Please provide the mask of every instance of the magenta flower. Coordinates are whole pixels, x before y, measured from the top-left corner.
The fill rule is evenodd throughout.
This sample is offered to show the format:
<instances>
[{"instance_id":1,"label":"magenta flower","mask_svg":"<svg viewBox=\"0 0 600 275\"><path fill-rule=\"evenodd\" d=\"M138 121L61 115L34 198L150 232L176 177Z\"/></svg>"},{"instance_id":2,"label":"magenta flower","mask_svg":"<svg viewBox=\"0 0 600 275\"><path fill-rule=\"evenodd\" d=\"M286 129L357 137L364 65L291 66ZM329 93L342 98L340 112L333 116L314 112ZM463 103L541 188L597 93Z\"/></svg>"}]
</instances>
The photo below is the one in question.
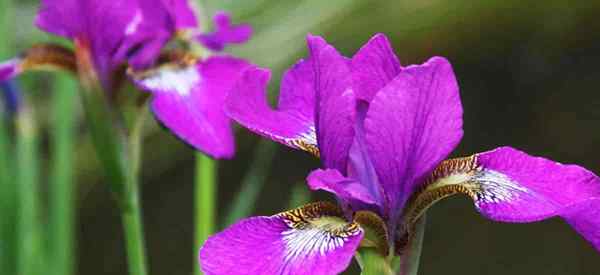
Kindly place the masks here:
<instances>
[{"instance_id":1,"label":"magenta flower","mask_svg":"<svg viewBox=\"0 0 600 275\"><path fill-rule=\"evenodd\" d=\"M44 31L74 40L75 53L69 49L54 45L46 44L35 46L20 56L0 64L0 81L13 77L25 71L49 67L56 67L78 73L82 79L97 79L105 91L113 97L121 87L126 76L124 68L128 66L128 75L138 86L152 93L151 108L156 118L176 135L197 149L216 158L231 157L234 151L233 135L229 120L222 110L227 92L249 63L242 59L226 55L215 56L199 59L179 50L166 50L164 46L170 41L178 38L188 43L186 36L199 41L206 47L217 51L213 45L219 45L219 51L228 43L242 43L249 39L252 30L246 25L231 25L228 14L221 12L216 16L217 32L213 34L205 34L207 42L195 37L196 16L186 0L82 0L78 1L56 0L43 0L36 21L37 26Z\"/></svg>"},{"instance_id":2,"label":"magenta flower","mask_svg":"<svg viewBox=\"0 0 600 275\"><path fill-rule=\"evenodd\" d=\"M257 68L247 70L229 96L226 110L233 119L254 132L291 147L304 150L321 157L323 168L313 171L308 177L308 185L314 190L325 190L334 194L339 204L316 203L275 215L248 218L209 238L200 251L200 264L206 274L337 274L346 269L357 249L362 246L376 247L384 257L391 253L402 254L413 236L415 225L427 208L437 201L453 194L464 194L472 198L478 211L489 219L506 222L533 222L556 216L563 218L600 251L600 180L591 172L577 165L565 165L539 157L534 157L510 147L504 147L463 158L445 160L462 138L462 109L457 82L450 64L445 58L435 57L420 65L401 66L386 37L380 34L374 37L350 59L342 56L320 37L308 36L309 59L300 61L283 75L278 107L275 111L267 103L265 93L270 72Z\"/></svg>"}]
</instances>

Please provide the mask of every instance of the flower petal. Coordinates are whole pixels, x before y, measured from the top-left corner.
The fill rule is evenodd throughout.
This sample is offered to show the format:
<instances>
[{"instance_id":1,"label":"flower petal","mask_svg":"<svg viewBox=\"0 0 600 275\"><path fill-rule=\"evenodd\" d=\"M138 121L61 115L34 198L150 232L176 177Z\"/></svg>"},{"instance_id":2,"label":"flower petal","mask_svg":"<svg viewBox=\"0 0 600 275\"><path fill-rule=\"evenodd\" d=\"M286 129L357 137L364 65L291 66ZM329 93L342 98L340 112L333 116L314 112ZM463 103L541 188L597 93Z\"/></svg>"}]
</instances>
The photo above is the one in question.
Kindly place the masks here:
<instances>
[{"instance_id":1,"label":"flower petal","mask_svg":"<svg viewBox=\"0 0 600 275\"><path fill-rule=\"evenodd\" d=\"M452 194L461 193L467 194L473 199L478 210L481 214L493 220L508 222L533 222L560 215L596 247L600 249L600 216L598 210L600 198L600 179L588 170L576 165L566 165L539 157L534 157L510 147L502 147L469 157L444 161L432 174L425 187L414 195L405 214L405 223L411 224L434 202Z\"/></svg>"},{"instance_id":2,"label":"flower petal","mask_svg":"<svg viewBox=\"0 0 600 275\"><path fill-rule=\"evenodd\" d=\"M365 121L366 142L368 151L380 181L393 210L401 209L407 198L427 174L437 166L455 147L462 137L462 109L455 77L450 64L444 58L434 57L422 65L408 66L392 81L376 94L370 105Z\"/></svg>"},{"instance_id":3,"label":"flower petal","mask_svg":"<svg viewBox=\"0 0 600 275\"><path fill-rule=\"evenodd\" d=\"M311 190L323 190L335 194L337 198L341 199L345 204L350 206L352 210L356 211L361 210L368 209L374 206L381 212L381 206L378 201L377 202L368 189L356 180L345 177L337 170L333 169L318 169L311 172L307 178L308 184Z\"/></svg>"},{"instance_id":4,"label":"flower petal","mask_svg":"<svg viewBox=\"0 0 600 275\"><path fill-rule=\"evenodd\" d=\"M340 210L334 205L327 203L314 203L269 217L254 217L243 220L231 226L227 229L209 238L200 250L199 260L202 269L207 275L268 274L293 275L318 275L338 274L347 268L363 236L363 230L355 223L348 223L342 218Z\"/></svg>"},{"instance_id":5,"label":"flower petal","mask_svg":"<svg viewBox=\"0 0 600 275\"><path fill-rule=\"evenodd\" d=\"M151 105L152 110L157 119L177 136L198 150L217 158L227 158L232 156L234 151L233 135L228 117L224 114L223 107L224 101L229 91L240 76L242 71L250 65L241 59L225 56L215 56L199 62L194 65L179 66L171 64L165 65L155 70L139 73L133 73L133 78L137 85L153 94Z\"/></svg>"},{"instance_id":6,"label":"flower petal","mask_svg":"<svg viewBox=\"0 0 600 275\"><path fill-rule=\"evenodd\" d=\"M399 61L394 52L387 37L383 34L376 34L352 57L351 64L352 76L357 97L370 102L378 91L386 85L398 75L402 68Z\"/></svg>"},{"instance_id":7,"label":"flower petal","mask_svg":"<svg viewBox=\"0 0 600 275\"><path fill-rule=\"evenodd\" d=\"M348 61L321 37L309 35L307 41L315 75L314 88L316 95L316 128L318 145L323 163L326 168L334 168L345 174L347 168L348 156L350 148L353 143L356 111L356 99L351 84L351 76Z\"/></svg>"},{"instance_id":8,"label":"flower petal","mask_svg":"<svg viewBox=\"0 0 600 275\"><path fill-rule=\"evenodd\" d=\"M2 82L10 79L15 77L16 76L20 73L19 66L21 62L21 58L14 58L0 63L0 82Z\"/></svg>"},{"instance_id":9,"label":"flower petal","mask_svg":"<svg viewBox=\"0 0 600 275\"><path fill-rule=\"evenodd\" d=\"M226 104L226 111L231 118L250 130L256 133L293 148L305 150L318 156L313 114L314 110L314 93L311 88L312 78L312 67L309 62L301 61L285 73L281 86L279 109L273 110L267 102L266 90L270 74L266 69L254 68L247 69L228 97Z\"/></svg>"},{"instance_id":10,"label":"flower petal","mask_svg":"<svg viewBox=\"0 0 600 275\"><path fill-rule=\"evenodd\" d=\"M59 45L53 44L36 44L18 56L4 62L0 63L0 81L5 81L27 71L38 70L50 70L55 69L64 70L69 72L76 73L75 55L71 50Z\"/></svg>"},{"instance_id":11,"label":"flower petal","mask_svg":"<svg viewBox=\"0 0 600 275\"><path fill-rule=\"evenodd\" d=\"M201 34L197 36L198 41L208 48L215 51L222 51L226 45L234 43L238 44L246 42L252 36L252 28L247 24L232 25L231 22L230 14L223 11L219 11L214 15L213 20L216 27L215 32Z\"/></svg>"},{"instance_id":12,"label":"flower petal","mask_svg":"<svg viewBox=\"0 0 600 275\"><path fill-rule=\"evenodd\" d=\"M594 246L596 250L600 251L600 198L594 198L571 205L562 211L561 216L581 235Z\"/></svg>"},{"instance_id":13,"label":"flower petal","mask_svg":"<svg viewBox=\"0 0 600 275\"><path fill-rule=\"evenodd\" d=\"M168 12L172 21L174 21L175 29L177 30L189 28L196 28L198 24L198 20L197 19L194 11L190 5L188 0L162 0L165 8Z\"/></svg>"}]
</instances>

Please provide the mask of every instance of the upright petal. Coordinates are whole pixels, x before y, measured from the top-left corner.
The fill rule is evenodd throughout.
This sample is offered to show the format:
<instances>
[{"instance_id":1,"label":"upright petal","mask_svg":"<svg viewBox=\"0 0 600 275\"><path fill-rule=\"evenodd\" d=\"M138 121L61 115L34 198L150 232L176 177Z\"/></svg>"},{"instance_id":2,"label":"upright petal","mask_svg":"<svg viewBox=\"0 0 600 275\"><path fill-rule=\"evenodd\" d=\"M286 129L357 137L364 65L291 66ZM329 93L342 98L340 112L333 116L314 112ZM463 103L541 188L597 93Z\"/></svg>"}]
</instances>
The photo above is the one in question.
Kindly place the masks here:
<instances>
[{"instance_id":1,"label":"upright petal","mask_svg":"<svg viewBox=\"0 0 600 275\"><path fill-rule=\"evenodd\" d=\"M384 87L398 75L402 68L399 61L394 52L387 37L383 34L376 34L352 57L351 64L352 76L357 97L370 102L378 91Z\"/></svg>"},{"instance_id":2,"label":"upright petal","mask_svg":"<svg viewBox=\"0 0 600 275\"><path fill-rule=\"evenodd\" d=\"M72 39L77 39L88 45L93 57L94 64L104 85L108 87L112 81L111 72L128 59L137 70L150 66L158 56L159 51L178 29L196 26L195 17L186 0L118 0L106 1L84 0L42 0L36 21L37 26L45 31Z\"/></svg>"},{"instance_id":3,"label":"upright petal","mask_svg":"<svg viewBox=\"0 0 600 275\"><path fill-rule=\"evenodd\" d=\"M398 211L411 193L428 173L436 167L455 147L462 137L462 109L455 77L450 64L444 58L434 57L422 65L410 66L406 68L392 81L376 94L370 105L365 121L366 144L380 181L393 210Z\"/></svg>"},{"instance_id":4,"label":"upright petal","mask_svg":"<svg viewBox=\"0 0 600 275\"><path fill-rule=\"evenodd\" d=\"M214 56L193 65L179 65L169 64L147 72L133 73L133 78L137 85L153 94L151 105L152 110L157 119L177 136L198 150L217 158L227 158L232 156L234 151L233 135L228 117L224 113L223 107L226 96L245 68L249 66L247 62L241 59L225 56Z\"/></svg>"},{"instance_id":5,"label":"upright petal","mask_svg":"<svg viewBox=\"0 0 600 275\"><path fill-rule=\"evenodd\" d=\"M257 68L251 68L246 71L231 92L226 103L226 111L231 118L250 130L273 140L294 148L304 150L316 155L320 154L317 146L313 114L314 110L314 92L312 88L312 65L307 61L300 61L285 73L281 85L279 108L275 110L269 106L266 93L270 73L266 70Z\"/></svg>"},{"instance_id":6,"label":"upright petal","mask_svg":"<svg viewBox=\"0 0 600 275\"><path fill-rule=\"evenodd\" d=\"M309 35L307 40L315 75L314 88L316 95L316 108L315 119L318 145L323 163L326 168L333 168L343 173L347 171L348 154L354 138L354 133L356 110L356 100L352 86L350 70L347 59L341 55L321 37Z\"/></svg>"},{"instance_id":7,"label":"upright petal","mask_svg":"<svg viewBox=\"0 0 600 275\"><path fill-rule=\"evenodd\" d=\"M247 24L232 25L230 16L228 12L219 11L214 15L213 19L216 30L211 33L204 33L197 36L197 39L206 47L215 51L220 51L224 49L227 44L238 44L246 42L252 36L252 28Z\"/></svg>"},{"instance_id":8,"label":"upright petal","mask_svg":"<svg viewBox=\"0 0 600 275\"><path fill-rule=\"evenodd\" d=\"M196 28L198 24L198 20L197 19L194 11L190 5L189 0L162 0L165 8L169 12L171 20L173 21L176 30L184 29L189 28Z\"/></svg>"},{"instance_id":9,"label":"upright petal","mask_svg":"<svg viewBox=\"0 0 600 275\"><path fill-rule=\"evenodd\" d=\"M315 203L269 217L254 217L243 220L231 226L227 229L209 238L200 250L199 260L202 270L208 275L276 274L281 275L332 275L340 273L347 268L363 236L363 230L355 223L348 223L342 218L340 210L334 205L327 203Z\"/></svg>"},{"instance_id":10,"label":"upright petal","mask_svg":"<svg viewBox=\"0 0 600 275\"><path fill-rule=\"evenodd\" d=\"M566 165L543 158L530 156L525 153L509 147L502 147L494 150L474 155L470 157L444 161L432 174L423 189L418 191L411 200L410 206L405 213L405 223L410 224L434 202L444 197L458 193L466 194L473 199L479 212L490 219L507 222L532 222L560 215L600 251L600 213L598 209L600 198L600 179L591 172L577 165Z\"/></svg>"}]
</instances>

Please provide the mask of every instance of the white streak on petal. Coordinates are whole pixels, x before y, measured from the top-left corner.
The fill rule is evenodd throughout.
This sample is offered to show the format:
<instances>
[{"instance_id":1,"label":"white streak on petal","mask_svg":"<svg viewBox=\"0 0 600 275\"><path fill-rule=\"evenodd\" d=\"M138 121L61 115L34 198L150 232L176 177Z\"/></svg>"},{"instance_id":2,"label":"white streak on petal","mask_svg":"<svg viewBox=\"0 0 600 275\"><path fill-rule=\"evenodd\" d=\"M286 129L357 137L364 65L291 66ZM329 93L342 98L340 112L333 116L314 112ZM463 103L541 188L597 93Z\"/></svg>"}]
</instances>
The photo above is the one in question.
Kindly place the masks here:
<instances>
[{"instance_id":1,"label":"white streak on petal","mask_svg":"<svg viewBox=\"0 0 600 275\"><path fill-rule=\"evenodd\" d=\"M477 203L496 203L512 201L518 199L521 194L529 194L530 190L523 187L502 173L488 169L483 169L474 176L472 180L479 183L481 190L478 190L477 195Z\"/></svg>"},{"instance_id":2,"label":"white streak on petal","mask_svg":"<svg viewBox=\"0 0 600 275\"><path fill-rule=\"evenodd\" d=\"M192 89L199 84L201 80L200 76L195 66L188 66L190 67L172 69L174 68L162 69L155 74L140 81L141 84L147 89L156 92L175 92L182 96L188 96Z\"/></svg>"},{"instance_id":3,"label":"white streak on petal","mask_svg":"<svg viewBox=\"0 0 600 275\"><path fill-rule=\"evenodd\" d=\"M126 27L125 31L125 35L130 35L136 32L141 22L142 22L143 16L140 10L137 10L133 18L128 24Z\"/></svg>"}]
</instances>

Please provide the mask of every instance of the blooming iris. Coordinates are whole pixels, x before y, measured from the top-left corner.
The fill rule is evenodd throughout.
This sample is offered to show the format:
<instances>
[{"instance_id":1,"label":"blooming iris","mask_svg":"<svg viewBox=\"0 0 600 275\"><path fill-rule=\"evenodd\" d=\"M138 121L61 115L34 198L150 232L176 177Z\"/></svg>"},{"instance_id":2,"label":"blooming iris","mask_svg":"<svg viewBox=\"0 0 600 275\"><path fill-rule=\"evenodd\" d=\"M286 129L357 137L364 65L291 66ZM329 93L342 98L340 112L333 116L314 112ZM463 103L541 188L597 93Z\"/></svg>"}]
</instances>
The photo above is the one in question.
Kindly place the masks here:
<instances>
[{"instance_id":1,"label":"blooming iris","mask_svg":"<svg viewBox=\"0 0 600 275\"><path fill-rule=\"evenodd\" d=\"M37 44L19 56L0 64L0 81L13 77L25 71L52 67L75 72L84 80L98 81L103 90L112 96L122 87L126 67L129 76L137 86L152 93L151 108L156 118L176 135L196 148L214 157L231 157L234 150L233 137L229 120L222 111L226 94L242 71L249 64L245 60L227 55L213 56L202 59L191 56L188 52L165 47L167 43L180 37L187 44L190 38L213 50L222 50L227 43L242 43L249 39L252 30L246 25L231 25L228 13L218 13L215 19L218 29L213 33L198 33L196 16L186 0L78 0L42 0L35 24L44 31L74 40L75 51L52 44Z\"/></svg>"},{"instance_id":2,"label":"blooming iris","mask_svg":"<svg viewBox=\"0 0 600 275\"><path fill-rule=\"evenodd\" d=\"M403 254L415 233L415 226L428 207L437 201L453 194L464 194L473 199L476 209L489 219L506 222L532 222L556 216L561 217L600 251L600 180L591 172L577 165L565 165L539 157L534 157L511 147L503 147L466 157L445 160L462 138L462 109L457 82L450 64L445 58L435 57L420 65L401 66L386 37L378 33L351 58L344 57L320 37L308 36L309 59L301 60L285 73L282 80L278 108L274 110L267 103L265 93L270 72L259 68L248 69L230 93L226 110L233 119L254 132L296 149L305 150L320 157L323 167L312 172L307 179L310 189L332 192L339 204L318 202L271 216L254 217L242 220L208 239L200 251L199 259L203 270L208 274L337 274L346 269L357 249L362 246L376 246L383 256Z\"/></svg>"}]
</instances>

